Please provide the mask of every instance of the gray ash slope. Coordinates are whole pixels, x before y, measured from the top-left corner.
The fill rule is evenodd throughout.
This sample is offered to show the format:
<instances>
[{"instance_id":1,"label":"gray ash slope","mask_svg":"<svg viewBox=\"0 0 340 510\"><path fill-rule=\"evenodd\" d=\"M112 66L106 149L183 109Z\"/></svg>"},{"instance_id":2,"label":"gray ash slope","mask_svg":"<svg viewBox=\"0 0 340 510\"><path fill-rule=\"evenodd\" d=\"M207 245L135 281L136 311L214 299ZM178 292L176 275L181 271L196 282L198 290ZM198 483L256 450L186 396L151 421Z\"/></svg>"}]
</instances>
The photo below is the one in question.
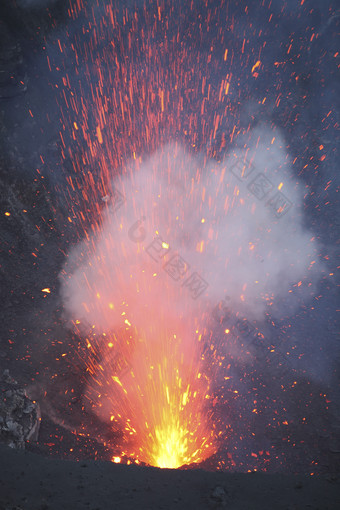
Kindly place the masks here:
<instances>
[{"instance_id":1,"label":"gray ash slope","mask_svg":"<svg viewBox=\"0 0 340 510\"><path fill-rule=\"evenodd\" d=\"M218 509L227 508L235 510L270 510L274 508L278 510L289 510L307 508L311 510L332 510L340 507L340 479L333 476L319 477L310 477L287 475L270 475L257 473L245 474L231 474L219 472L168 470L117 465L103 462L77 462L48 459L29 453L23 453L0 446L0 509L45 510L67 510L87 508L91 510L102 510L111 509L132 510L137 508L160 509Z\"/></svg>"}]
</instances>

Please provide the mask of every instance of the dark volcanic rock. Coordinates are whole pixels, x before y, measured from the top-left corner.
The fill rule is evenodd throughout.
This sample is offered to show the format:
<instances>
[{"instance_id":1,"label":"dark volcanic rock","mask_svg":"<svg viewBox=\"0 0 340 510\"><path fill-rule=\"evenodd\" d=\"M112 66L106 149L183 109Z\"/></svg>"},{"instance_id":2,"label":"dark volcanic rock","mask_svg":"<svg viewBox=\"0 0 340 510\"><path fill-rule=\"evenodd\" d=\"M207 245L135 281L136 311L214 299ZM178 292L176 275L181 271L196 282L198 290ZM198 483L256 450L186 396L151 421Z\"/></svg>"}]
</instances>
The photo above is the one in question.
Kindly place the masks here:
<instances>
[{"instance_id":1,"label":"dark volcanic rock","mask_svg":"<svg viewBox=\"0 0 340 510\"><path fill-rule=\"evenodd\" d=\"M18 383L9 375L9 371L5 370L0 379L0 442L4 443L13 448L25 448L25 440L37 440L38 436L40 421L40 412L39 405L35 402L31 401L26 394L24 389L18 387Z\"/></svg>"}]
</instances>

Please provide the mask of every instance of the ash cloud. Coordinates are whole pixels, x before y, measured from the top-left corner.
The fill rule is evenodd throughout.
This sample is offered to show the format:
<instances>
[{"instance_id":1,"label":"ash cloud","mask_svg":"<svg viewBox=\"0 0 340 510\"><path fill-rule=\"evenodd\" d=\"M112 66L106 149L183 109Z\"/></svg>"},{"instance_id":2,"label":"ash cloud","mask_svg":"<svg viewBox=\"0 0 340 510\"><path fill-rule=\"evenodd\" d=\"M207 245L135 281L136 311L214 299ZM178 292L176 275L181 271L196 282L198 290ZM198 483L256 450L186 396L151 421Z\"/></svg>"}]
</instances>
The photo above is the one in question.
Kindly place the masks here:
<instances>
[{"instance_id":1,"label":"ash cloud","mask_svg":"<svg viewBox=\"0 0 340 510\"><path fill-rule=\"evenodd\" d=\"M289 303L289 314L312 296L322 275L323 267L319 257L320 248L312 232L304 227L303 205L306 191L293 175L291 162L280 133L263 126L250 133L242 148L235 148L219 163L207 160L201 155L193 155L175 143L161 149L147 160L128 163L124 174L112 184L126 199L120 206L118 197L106 207L102 231L96 236L79 246L70 253L62 277L62 295L68 317L96 327L99 331L104 332L117 328L122 324L123 303L128 301L129 318L137 325L145 320L145 314L159 314L170 322L173 316L192 318L194 324L227 295L232 309L249 319L262 320L267 310L279 315L287 312L285 301Z\"/></svg>"}]
</instances>

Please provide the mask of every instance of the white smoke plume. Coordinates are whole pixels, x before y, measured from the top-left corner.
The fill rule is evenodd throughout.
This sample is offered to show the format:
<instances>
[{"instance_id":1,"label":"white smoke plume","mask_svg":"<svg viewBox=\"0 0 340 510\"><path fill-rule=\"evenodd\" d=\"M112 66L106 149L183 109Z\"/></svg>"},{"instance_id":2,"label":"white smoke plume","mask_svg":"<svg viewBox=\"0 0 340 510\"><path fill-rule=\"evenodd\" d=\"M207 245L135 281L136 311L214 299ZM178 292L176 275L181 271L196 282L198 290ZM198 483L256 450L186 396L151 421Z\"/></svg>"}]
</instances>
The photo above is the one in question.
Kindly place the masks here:
<instances>
[{"instance_id":1,"label":"white smoke plume","mask_svg":"<svg viewBox=\"0 0 340 510\"><path fill-rule=\"evenodd\" d=\"M107 203L101 232L72 251L62 276L62 294L67 314L71 319L94 325L101 333L121 326L125 311L136 326L145 319L145 314L161 316L168 321L174 316L198 320L227 294L231 308L250 319L261 319L270 306L283 299L289 299L291 312L301 301L310 298L322 273L322 264L318 258L318 245L312 233L304 227L303 204L305 191L293 175L291 163L282 138L278 132L263 127L252 132L242 148L229 154L219 163L201 156L192 155L177 144L171 144L144 160L132 160L114 183L115 197ZM124 204L118 195L118 190L124 197Z\"/></svg>"}]
</instances>

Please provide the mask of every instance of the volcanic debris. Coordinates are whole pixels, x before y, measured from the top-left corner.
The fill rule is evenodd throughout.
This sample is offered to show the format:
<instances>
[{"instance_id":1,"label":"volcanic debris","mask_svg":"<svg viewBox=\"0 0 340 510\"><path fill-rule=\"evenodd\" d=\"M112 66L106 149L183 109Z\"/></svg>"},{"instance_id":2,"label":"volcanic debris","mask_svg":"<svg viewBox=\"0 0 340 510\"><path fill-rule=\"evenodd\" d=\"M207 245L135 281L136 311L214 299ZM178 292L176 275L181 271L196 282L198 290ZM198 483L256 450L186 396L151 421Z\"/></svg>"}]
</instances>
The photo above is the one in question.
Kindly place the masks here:
<instances>
[{"instance_id":1,"label":"volcanic debris","mask_svg":"<svg viewBox=\"0 0 340 510\"><path fill-rule=\"evenodd\" d=\"M6 369L0 377L0 442L4 443L13 448L24 449L26 441L31 440L36 441L38 437L40 421L40 410L39 405L28 398L24 389L19 387L17 382L10 375Z\"/></svg>"}]
</instances>

